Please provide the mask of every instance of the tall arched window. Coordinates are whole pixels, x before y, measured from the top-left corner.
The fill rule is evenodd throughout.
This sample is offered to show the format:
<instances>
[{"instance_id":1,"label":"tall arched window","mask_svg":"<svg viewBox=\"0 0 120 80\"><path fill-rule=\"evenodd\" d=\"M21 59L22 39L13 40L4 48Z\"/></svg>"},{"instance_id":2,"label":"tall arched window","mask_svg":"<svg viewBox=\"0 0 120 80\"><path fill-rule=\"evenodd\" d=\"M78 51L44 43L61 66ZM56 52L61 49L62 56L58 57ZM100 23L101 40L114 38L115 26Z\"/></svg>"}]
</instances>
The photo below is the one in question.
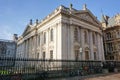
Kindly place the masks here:
<instances>
[{"instance_id":1,"label":"tall arched window","mask_svg":"<svg viewBox=\"0 0 120 80\"><path fill-rule=\"evenodd\" d=\"M95 44L95 37L94 33L92 34L93 40L93 44Z\"/></svg>"},{"instance_id":2,"label":"tall arched window","mask_svg":"<svg viewBox=\"0 0 120 80\"><path fill-rule=\"evenodd\" d=\"M77 41L78 41L78 32L77 28L75 28L74 33L74 40Z\"/></svg>"},{"instance_id":3,"label":"tall arched window","mask_svg":"<svg viewBox=\"0 0 120 80\"><path fill-rule=\"evenodd\" d=\"M46 42L46 32L44 32L44 45Z\"/></svg>"},{"instance_id":4,"label":"tall arched window","mask_svg":"<svg viewBox=\"0 0 120 80\"><path fill-rule=\"evenodd\" d=\"M84 31L84 35L85 43L87 43L87 33L88 32Z\"/></svg>"},{"instance_id":5,"label":"tall arched window","mask_svg":"<svg viewBox=\"0 0 120 80\"><path fill-rule=\"evenodd\" d=\"M50 32L50 40L53 41L53 29L51 29Z\"/></svg>"},{"instance_id":6,"label":"tall arched window","mask_svg":"<svg viewBox=\"0 0 120 80\"><path fill-rule=\"evenodd\" d=\"M40 46L40 33L38 36L38 46Z\"/></svg>"}]
</instances>

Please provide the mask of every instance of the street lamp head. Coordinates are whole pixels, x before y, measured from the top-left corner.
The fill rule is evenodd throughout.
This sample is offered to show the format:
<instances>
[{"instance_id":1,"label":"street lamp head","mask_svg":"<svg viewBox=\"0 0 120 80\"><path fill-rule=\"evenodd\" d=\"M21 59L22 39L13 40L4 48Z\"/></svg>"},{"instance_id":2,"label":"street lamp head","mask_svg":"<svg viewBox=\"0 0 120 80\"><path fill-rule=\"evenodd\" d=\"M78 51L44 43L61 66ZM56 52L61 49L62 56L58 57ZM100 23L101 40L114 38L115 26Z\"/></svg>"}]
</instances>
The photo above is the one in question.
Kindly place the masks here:
<instances>
[{"instance_id":1,"label":"street lamp head","mask_svg":"<svg viewBox=\"0 0 120 80\"><path fill-rule=\"evenodd\" d=\"M82 48L79 48L79 52L81 53L82 52Z\"/></svg>"}]
</instances>

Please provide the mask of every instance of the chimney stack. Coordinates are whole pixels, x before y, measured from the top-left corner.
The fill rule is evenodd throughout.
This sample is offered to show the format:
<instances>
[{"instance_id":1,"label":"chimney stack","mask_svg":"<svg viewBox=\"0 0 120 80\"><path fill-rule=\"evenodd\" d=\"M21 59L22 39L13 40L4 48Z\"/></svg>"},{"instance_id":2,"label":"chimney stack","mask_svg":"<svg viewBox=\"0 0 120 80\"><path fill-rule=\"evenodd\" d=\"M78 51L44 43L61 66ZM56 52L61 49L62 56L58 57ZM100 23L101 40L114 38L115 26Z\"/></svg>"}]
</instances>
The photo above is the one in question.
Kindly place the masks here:
<instances>
[{"instance_id":1,"label":"chimney stack","mask_svg":"<svg viewBox=\"0 0 120 80\"><path fill-rule=\"evenodd\" d=\"M38 24L38 19L36 19L36 24Z\"/></svg>"},{"instance_id":2,"label":"chimney stack","mask_svg":"<svg viewBox=\"0 0 120 80\"><path fill-rule=\"evenodd\" d=\"M13 40L16 42L18 39L18 35L16 34L13 35Z\"/></svg>"},{"instance_id":3,"label":"chimney stack","mask_svg":"<svg viewBox=\"0 0 120 80\"><path fill-rule=\"evenodd\" d=\"M30 23L28 24L32 25L32 19L30 19Z\"/></svg>"}]
</instances>

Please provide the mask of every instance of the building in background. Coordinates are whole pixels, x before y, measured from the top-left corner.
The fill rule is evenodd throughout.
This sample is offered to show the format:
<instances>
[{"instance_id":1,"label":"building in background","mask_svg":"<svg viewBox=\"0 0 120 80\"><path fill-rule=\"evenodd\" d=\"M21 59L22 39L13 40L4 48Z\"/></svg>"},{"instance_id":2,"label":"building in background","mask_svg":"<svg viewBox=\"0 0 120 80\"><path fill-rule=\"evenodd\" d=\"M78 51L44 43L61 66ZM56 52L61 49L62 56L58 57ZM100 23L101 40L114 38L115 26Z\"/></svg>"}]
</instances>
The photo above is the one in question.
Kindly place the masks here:
<instances>
[{"instance_id":1,"label":"building in background","mask_svg":"<svg viewBox=\"0 0 120 80\"><path fill-rule=\"evenodd\" d=\"M90 10L86 8L86 5L84 5L82 10L77 10L72 7L72 3L69 8L68 8L64 6L60 6L56 9L44 19L43 20L39 22L37 19L33 25L32 20L30 20L30 24L28 24L22 35L18 38L17 47L17 56L15 57L24 58L45 59L51 59L70 60L104 60L104 52L103 45L102 32L102 28L101 24L97 19L91 12Z\"/></svg>"},{"instance_id":2,"label":"building in background","mask_svg":"<svg viewBox=\"0 0 120 80\"><path fill-rule=\"evenodd\" d=\"M14 40L6 40L0 39L0 58L15 58L16 56L16 46L17 42L16 44L17 38L17 34L14 34L13 37ZM0 61L0 65L2 65L9 64L4 62L5 61Z\"/></svg>"},{"instance_id":3,"label":"building in background","mask_svg":"<svg viewBox=\"0 0 120 80\"><path fill-rule=\"evenodd\" d=\"M104 33L104 42L105 56L106 60L120 60L120 14L118 14L110 18L107 16L103 15L102 18L102 25L104 29L103 31Z\"/></svg>"}]
</instances>

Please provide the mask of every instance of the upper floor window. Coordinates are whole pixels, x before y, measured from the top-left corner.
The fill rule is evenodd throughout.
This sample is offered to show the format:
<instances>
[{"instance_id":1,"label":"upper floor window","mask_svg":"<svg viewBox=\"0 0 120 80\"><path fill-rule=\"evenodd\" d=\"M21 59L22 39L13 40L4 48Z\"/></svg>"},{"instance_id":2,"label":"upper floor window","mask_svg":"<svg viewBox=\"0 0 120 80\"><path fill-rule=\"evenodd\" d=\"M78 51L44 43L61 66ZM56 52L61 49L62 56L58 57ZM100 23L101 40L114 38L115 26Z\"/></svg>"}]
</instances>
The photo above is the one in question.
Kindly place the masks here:
<instances>
[{"instance_id":1,"label":"upper floor window","mask_svg":"<svg viewBox=\"0 0 120 80\"><path fill-rule=\"evenodd\" d=\"M10 50L8 50L8 55L10 55Z\"/></svg>"},{"instance_id":2,"label":"upper floor window","mask_svg":"<svg viewBox=\"0 0 120 80\"><path fill-rule=\"evenodd\" d=\"M38 47L40 44L40 33L38 36Z\"/></svg>"},{"instance_id":3,"label":"upper floor window","mask_svg":"<svg viewBox=\"0 0 120 80\"><path fill-rule=\"evenodd\" d=\"M87 43L87 31L84 31L84 35L85 43Z\"/></svg>"},{"instance_id":4,"label":"upper floor window","mask_svg":"<svg viewBox=\"0 0 120 80\"><path fill-rule=\"evenodd\" d=\"M50 32L50 40L53 41L53 29L51 29Z\"/></svg>"},{"instance_id":5,"label":"upper floor window","mask_svg":"<svg viewBox=\"0 0 120 80\"><path fill-rule=\"evenodd\" d=\"M93 44L95 44L95 34L94 33L92 34L93 40Z\"/></svg>"},{"instance_id":6,"label":"upper floor window","mask_svg":"<svg viewBox=\"0 0 120 80\"><path fill-rule=\"evenodd\" d=\"M0 54L6 54L6 52L7 48L6 43L0 43Z\"/></svg>"},{"instance_id":7,"label":"upper floor window","mask_svg":"<svg viewBox=\"0 0 120 80\"><path fill-rule=\"evenodd\" d=\"M106 33L107 40L110 40L111 38L111 33L109 32L110 33Z\"/></svg>"},{"instance_id":8,"label":"upper floor window","mask_svg":"<svg viewBox=\"0 0 120 80\"><path fill-rule=\"evenodd\" d=\"M44 43L46 43L46 32L44 32Z\"/></svg>"},{"instance_id":9,"label":"upper floor window","mask_svg":"<svg viewBox=\"0 0 120 80\"><path fill-rule=\"evenodd\" d=\"M74 33L74 40L77 41L78 41L78 30L79 29L75 28Z\"/></svg>"}]
</instances>

